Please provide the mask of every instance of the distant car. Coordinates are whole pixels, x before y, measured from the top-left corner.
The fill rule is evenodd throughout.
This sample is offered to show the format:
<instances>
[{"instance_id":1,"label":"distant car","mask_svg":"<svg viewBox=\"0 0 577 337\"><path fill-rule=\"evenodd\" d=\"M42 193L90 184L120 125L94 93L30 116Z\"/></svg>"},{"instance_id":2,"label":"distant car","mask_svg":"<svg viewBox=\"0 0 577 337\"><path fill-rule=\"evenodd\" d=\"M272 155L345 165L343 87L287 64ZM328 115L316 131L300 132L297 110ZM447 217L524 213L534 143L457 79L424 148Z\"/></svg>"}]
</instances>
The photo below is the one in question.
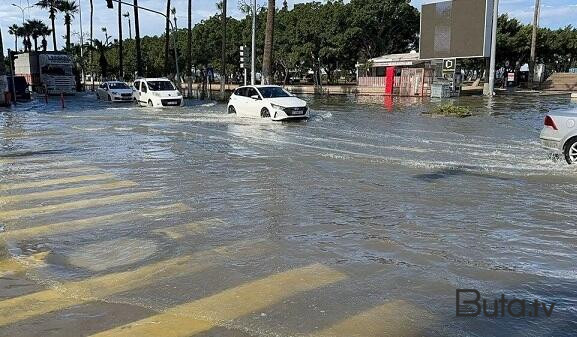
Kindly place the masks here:
<instances>
[{"instance_id":1,"label":"distant car","mask_svg":"<svg viewBox=\"0 0 577 337\"><path fill-rule=\"evenodd\" d=\"M103 82L96 90L96 94L98 99L114 102L133 102L133 89L124 82L116 81L109 81L107 82Z\"/></svg>"},{"instance_id":2,"label":"distant car","mask_svg":"<svg viewBox=\"0 0 577 337\"><path fill-rule=\"evenodd\" d=\"M568 164L573 164L577 162L577 111L570 112L560 112L547 115L544 121L544 126L541 132L540 137L543 146L557 154L563 154Z\"/></svg>"},{"instance_id":3,"label":"distant car","mask_svg":"<svg viewBox=\"0 0 577 337\"><path fill-rule=\"evenodd\" d=\"M236 114L240 117L254 117L269 118L275 121L308 119L310 116L309 109L305 101L296 97L279 86L264 85L258 86L247 86L241 87L235 90L230 99L227 108L229 114Z\"/></svg>"},{"instance_id":4,"label":"distant car","mask_svg":"<svg viewBox=\"0 0 577 337\"><path fill-rule=\"evenodd\" d=\"M29 85L26 80L25 76L15 76L13 81L11 76L7 76L8 87L10 92L15 92L16 99L17 100L31 100L31 95ZM15 86L15 91L13 89L13 82Z\"/></svg>"},{"instance_id":5,"label":"distant car","mask_svg":"<svg viewBox=\"0 0 577 337\"><path fill-rule=\"evenodd\" d=\"M182 95L171 81L165 78L142 78L134 81L133 88L134 92L133 96L135 101L141 106L156 107L178 107L184 105L184 100Z\"/></svg>"}]
</instances>

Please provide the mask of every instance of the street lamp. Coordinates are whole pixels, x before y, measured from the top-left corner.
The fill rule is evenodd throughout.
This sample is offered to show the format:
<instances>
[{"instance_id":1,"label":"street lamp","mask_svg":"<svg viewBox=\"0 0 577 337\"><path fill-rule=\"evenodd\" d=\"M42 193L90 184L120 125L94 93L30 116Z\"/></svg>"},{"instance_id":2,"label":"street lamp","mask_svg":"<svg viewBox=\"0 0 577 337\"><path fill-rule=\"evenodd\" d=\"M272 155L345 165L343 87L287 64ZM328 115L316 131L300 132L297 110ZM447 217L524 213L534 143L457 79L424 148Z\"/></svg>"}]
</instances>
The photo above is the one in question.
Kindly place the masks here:
<instances>
[{"instance_id":1,"label":"street lamp","mask_svg":"<svg viewBox=\"0 0 577 337\"><path fill-rule=\"evenodd\" d=\"M256 54L256 18L257 2L258 1L254 0L253 7L252 28L252 43L251 64L251 85L255 85L255 81L256 73L255 69L256 65L255 66L256 60L255 62Z\"/></svg>"},{"instance_id":2,"label":"street lamp","mask_svg":"<svg viewBox=\"0 0 577 337\"><path fill-rule=\"evenodd\" d=\"M23 7L13 3L11 5L15 7L16 7L21 10L22 14L22 24L26 23L25 22L25 10L29 9L34 7L35 6L31 6Z\"/></svg>"}]
</instances>

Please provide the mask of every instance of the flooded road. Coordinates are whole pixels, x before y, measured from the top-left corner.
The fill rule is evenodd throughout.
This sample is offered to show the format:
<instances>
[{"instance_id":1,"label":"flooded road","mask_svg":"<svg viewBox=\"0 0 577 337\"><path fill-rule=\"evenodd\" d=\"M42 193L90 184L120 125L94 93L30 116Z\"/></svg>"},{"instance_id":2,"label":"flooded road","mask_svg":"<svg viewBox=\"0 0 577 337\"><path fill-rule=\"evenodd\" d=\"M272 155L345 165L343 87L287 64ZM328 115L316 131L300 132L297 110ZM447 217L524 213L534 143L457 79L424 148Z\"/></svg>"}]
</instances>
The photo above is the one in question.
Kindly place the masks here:
<instances>
[{"instance_id":1,"label":"flooded road","mask_svg":"<svg viewBox=\"0 0 577 337\"><path fill-rule=\"evenodd\" d=\"M550 159L539 144L538 135L546 112L576 108L567 98L500 97L491 101L478 98L461 98L457 104L469 106L475 116L463 119L433 117L421 114L435 104L405 98L383 104L382 99L342 97L307 98L314 112L309 122L284 124L225 115L225 105L189 101L188 107L168 111L106 104L87 95L69 99L63 111L57 101L33 102L0 112L0 257L0 336L497 336L571 336L577 331L577 210L575 206L576 169ZM550 318L541 311L539 317L456 317L455 289L476 289L490 305L501 296L556 304Z\"/></svg>"}]
</instances>

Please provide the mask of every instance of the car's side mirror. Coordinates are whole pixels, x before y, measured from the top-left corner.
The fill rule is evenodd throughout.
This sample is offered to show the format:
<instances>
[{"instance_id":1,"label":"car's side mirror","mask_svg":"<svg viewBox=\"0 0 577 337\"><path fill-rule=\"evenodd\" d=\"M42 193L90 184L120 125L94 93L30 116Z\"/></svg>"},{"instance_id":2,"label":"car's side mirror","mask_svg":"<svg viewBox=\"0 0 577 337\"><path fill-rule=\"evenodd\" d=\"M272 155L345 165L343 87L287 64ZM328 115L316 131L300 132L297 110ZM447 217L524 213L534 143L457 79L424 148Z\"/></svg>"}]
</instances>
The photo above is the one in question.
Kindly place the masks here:
<instances>
[{"instance_id":1,"label":"car's side mirror","mask_svg":"<svg viewBox=\"0 0 577 337\"><path fill-rule=\"evenodd\" d=\"M250 97L255 100L260 100L260 97L258 95L254 95Z\"/></svg>"}]
</instances>

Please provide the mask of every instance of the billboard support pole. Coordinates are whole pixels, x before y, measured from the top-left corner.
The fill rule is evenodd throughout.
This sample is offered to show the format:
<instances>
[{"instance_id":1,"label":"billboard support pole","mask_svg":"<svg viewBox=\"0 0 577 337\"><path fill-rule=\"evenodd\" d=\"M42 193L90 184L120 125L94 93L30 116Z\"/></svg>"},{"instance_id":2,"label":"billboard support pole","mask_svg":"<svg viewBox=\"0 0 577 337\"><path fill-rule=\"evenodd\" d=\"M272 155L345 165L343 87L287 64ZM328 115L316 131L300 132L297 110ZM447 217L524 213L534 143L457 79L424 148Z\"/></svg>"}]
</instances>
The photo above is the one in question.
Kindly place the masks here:
<instances>
[{"instance_id":1,"label":"billboard support pole","mask_svg":"<svg viewBox=\"0 0 577 337\"><path fill-rule=\"evenodd\" d=\"M496 57L497 32L498 10L499 0L494 0L493 13L492 31L491 38L491 53L490 57L489 78L489 89L486 94L489 96L494 96L495 79Z\"/></svg>"}]
</instances>

